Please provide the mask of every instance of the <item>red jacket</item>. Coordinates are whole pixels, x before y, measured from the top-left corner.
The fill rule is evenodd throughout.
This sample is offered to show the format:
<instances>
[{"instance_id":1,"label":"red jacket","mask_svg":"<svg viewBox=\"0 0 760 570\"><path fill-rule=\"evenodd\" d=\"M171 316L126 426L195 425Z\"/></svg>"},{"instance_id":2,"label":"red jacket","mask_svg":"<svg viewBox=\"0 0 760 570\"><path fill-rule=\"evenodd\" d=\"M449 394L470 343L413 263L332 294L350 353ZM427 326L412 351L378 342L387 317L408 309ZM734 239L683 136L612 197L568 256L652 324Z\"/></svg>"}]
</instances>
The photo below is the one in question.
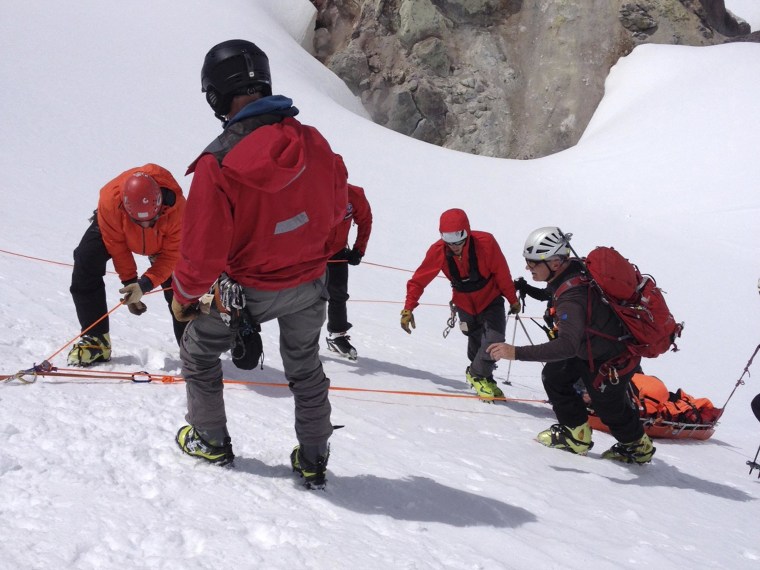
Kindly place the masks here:
<instances>
[{"instance_id":1,"label":"red jacket","mask_svg":"<svg viewBox=\"0 0 760 570\"><path fill-rule=\"evenodd\" d=\"M371 208L362 188L348 184L348 202L346 212L341 223L335 228L329 240L328 250L332 255L348 247L348 238L352 222L357 225L357 235L353 247L365 255L372 226L372 215Z\"/></svg>"},{"instance_id":2,"label":"red jacket","mask_svg":"<svg viewBox=\"0 0 760 570\"><path fill-rule=\"evenodd\" d=\"M465 293L453 289L452 300L457 307L469 314L476 315L482 312L493 300L502 294L512 305L518 301L512 278L507 262L495 238L489 232L471 231L466 215L462 210L450 210L442 216L442 231L455 231L461 229L466 229L468 236L463 248L461 256L453 258L460 276L469 276L469 255L470 240L474 241L479 272L482 277L490 278L483 288L473 292ZM407 293L404 309L414 310L419 304L419 300L425 288L441 271L451 280L451 275L446 257L447 245L443 240L438 240L429 248L423 261L407 284ZM453 212L458 218L451 227L444 227L445 215Z\"/></svg>"},{"instance_id":3,"label":"red jacket","mask_svg":"<svg viewBox=\"0 0 760 570\"><path fill-rule=\"evenodd\" d=\"M204 153L190 168L194 173L186 210L180 259L174 271L174 291L180 303L187 304L203 296L223 271L241 285L266 290L286 289L319 278L325 271L328 257L327 240L333 229L344 217L347 201L347 173L341 157L333 152L327 142L315 128L303 125L290 116L277 123L260 126L242 138L224 157L220 165L214 154Z\"/></svg>"},{"instance_id":4,"label":"red jacket","mask_svg":"<svg viewBox=\"0 0 760 570\"><path fill-rule=\"evenodd\" d=\"M155 164L149 164L127 170L106 184L100 191L97 213L97 219L104 244L113 261L115 269L121 281L126 282L137 278L137 268L133 253L150 256L156 256L152 265L144 274L155 287L169 278L179 257L182 218L185 206L185 200L180 187L169 171ZM143 228L133 222L123 207L122 188L124 181L135 172L143 172L154 178L160 187L170 190L175 196L174 205L162 207L160 216L152 228Z\"/></svg>"}]
</instances>

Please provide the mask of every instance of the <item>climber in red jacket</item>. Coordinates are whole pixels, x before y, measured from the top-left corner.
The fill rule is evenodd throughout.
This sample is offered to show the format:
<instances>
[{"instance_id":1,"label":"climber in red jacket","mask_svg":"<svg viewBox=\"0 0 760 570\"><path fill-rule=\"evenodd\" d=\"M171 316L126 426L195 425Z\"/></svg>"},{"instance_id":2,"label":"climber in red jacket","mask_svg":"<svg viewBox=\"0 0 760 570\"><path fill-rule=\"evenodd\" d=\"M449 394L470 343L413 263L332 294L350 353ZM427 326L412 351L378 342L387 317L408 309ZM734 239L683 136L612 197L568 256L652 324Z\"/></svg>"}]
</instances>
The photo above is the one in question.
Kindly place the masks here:
<instances>
[{"instance_id":1,"label":"climber in red jacket","mask_svg":"<svg viewBox=\"0 0 760 570\"><path fill-rule=\"evenodd\" d=\"M460 209L450 209L441 214L439 230L442 237L429 248L423 261L407 284L407 294L404 308L401 313L401 326L409 335L415 326L413 313L426 286L442 271L451 283L453 294L452 300L460 320L460 329L468 338L467 356L470 362L465 375L467 381L481 397L487 400L504 396L492 375L496 363L485 350L492 343L504 341L506 324L504 297L509 301L511 315L519 312L520 306L508 264L493 234L479 231L472 231L466 213Z\"/></svg>"}]
</instances>

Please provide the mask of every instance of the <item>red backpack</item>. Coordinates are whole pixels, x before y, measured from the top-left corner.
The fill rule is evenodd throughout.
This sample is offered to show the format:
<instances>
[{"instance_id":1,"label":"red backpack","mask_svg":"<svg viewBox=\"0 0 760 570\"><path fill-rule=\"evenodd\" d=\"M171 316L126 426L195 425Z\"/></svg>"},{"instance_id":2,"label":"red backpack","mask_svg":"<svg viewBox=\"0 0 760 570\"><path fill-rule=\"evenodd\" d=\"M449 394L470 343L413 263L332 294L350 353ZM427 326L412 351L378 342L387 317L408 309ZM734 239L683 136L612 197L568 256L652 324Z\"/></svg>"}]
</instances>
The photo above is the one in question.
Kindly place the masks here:
<instances>
[{"instance_id":1,"label":"red backpack","mask_svg":"<svg viewBox=\"0 0 760 570\"><path fill-rule=\"evenodd\" d=\"M580 285L593 286L600 291L602 298L621 320L630 335L619 339L625 341L628 350L632 356L654 358L668 351L671 345L676 352L675 339L681 335L684 323L677 323L667 306L661 289L657 287L654 278L649 275L642 275L637 267L631 263L612 247L597 247L584 259L585 275L572 278L561 285L555 294L555 298L571 287Z\"/></svg>"}]
</instances>

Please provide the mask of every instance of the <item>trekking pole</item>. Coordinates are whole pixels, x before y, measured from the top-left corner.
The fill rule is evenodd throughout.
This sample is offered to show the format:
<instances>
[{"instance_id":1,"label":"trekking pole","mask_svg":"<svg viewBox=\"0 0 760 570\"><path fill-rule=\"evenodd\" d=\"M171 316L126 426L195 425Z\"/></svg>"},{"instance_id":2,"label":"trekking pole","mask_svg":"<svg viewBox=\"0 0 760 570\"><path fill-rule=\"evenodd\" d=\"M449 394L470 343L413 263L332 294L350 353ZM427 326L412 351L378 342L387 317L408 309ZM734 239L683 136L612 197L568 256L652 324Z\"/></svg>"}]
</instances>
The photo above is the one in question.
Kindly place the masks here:
<instances>
[{"instance_id":1,"label":"trekking pole","mask_svg":"<svg viewBox=\"0 0 760 570\"><path fill-rule=\"evenodd\" d=\"M518 319L519 321L519 317L516 313L515 317L515 321L511 343L513 347L514 346L516 335L517 325ZM509 361L507 376L506 380L503 383L507 385L511 385L510 377L513 360ZM510 315L507 315L507 321L508 319Z\"/></svg>"},{"instance_id":2,"label":"trekking pole","mask_svg":"<svg viewBox=\"0 0 760 570\"><path fill-rule=\"evenodd\" d=\"M519 315L515 315L515 330L513 333L512 344L514 347L515 335L518 321L523 330L531 345L535 346L535 344L532 340L524 324L520 318ZM510 360L508 371L507 380L502 383L512 385L509 381L509 376L511 369L512 361Z\"/></svg>"},{"instance_id":3,"label":"trekking pole","mask_svg":"<svg viewBox=\"0 0 760 570\"><path fill-rule=\"evenodd\" d=\"M749 368L752 363L754 358L760 350L760 343L755 349L752 355L744 368L743 372L723 406L721 414L722 415L728 402L734 394L736 390L740 385L744 385L745 383L743 379L745 375L749 375Z\"/></svg>"},{"instance_id":4,"label":"trekking pole","mask_svg":"<svg viewBox=\"0 0 760 570\"><path fill-rule=\"evenodd\" d=\"M518 321L522 328L531 345L535 347L535 344L529 334L527 330L527 329L522 321L523 320L518 317L515 319Z\"/></svg>"},{"instance_id":5,"label":"trekking pole","mask_svg":"<svg viewBox=\"0 0 760 570\"><path fill-rule=\"evenodd\" d=\"M753 461L747 461L746 463L750 468L749 474L751 475L754 469L756 468L760 471L760 464L757 463L758 456L760 456L760 445ZM758 473L758 479L760 479L760 473Z\"/></svg>"}]
</instances>

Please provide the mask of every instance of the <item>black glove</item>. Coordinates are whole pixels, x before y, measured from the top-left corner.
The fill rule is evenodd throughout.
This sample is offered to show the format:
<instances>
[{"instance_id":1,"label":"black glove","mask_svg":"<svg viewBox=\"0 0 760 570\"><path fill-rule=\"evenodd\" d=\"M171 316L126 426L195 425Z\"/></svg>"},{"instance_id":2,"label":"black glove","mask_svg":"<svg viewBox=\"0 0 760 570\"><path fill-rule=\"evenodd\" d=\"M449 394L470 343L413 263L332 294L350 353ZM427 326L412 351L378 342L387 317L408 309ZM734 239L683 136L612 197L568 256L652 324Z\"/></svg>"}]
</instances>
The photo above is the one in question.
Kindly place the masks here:
<instances>
[{"instance_id":1,"label":"black glove","mask_svg":"<svg viewBox=\"0 0 760 570\"><path fill-rule=\"evenodd\" d=\"M349 254L351 250L347 247L346 247L337 252L331 257L330 256L330 260L334 261L338 261L347 260Z\"/></svg>"},{"instance_id":2,"label":"black glove","mask_svg":"<svg viewBox=\"0 0 760 570\"><path fill-rule=\"evenodd\" d=\"M529 284L524 278L521 277L514 280L514 286L520 298L524 300L526 295L534 299L541 301L550 301L552 297L552 294L548 288L540 288Z\"/></svg>"},{"instance_id":3,"label":"black glove","mask_svg":"<svg viewBox=\"0 0 760 570\"><path fill-rule=\"evenodd\" d=\"M364 255L364 253L354 247L353 249L349 250L346 256L347 261L349 265L353 265L354 266L359 265Z\"/></svg>"}]
</instances>

